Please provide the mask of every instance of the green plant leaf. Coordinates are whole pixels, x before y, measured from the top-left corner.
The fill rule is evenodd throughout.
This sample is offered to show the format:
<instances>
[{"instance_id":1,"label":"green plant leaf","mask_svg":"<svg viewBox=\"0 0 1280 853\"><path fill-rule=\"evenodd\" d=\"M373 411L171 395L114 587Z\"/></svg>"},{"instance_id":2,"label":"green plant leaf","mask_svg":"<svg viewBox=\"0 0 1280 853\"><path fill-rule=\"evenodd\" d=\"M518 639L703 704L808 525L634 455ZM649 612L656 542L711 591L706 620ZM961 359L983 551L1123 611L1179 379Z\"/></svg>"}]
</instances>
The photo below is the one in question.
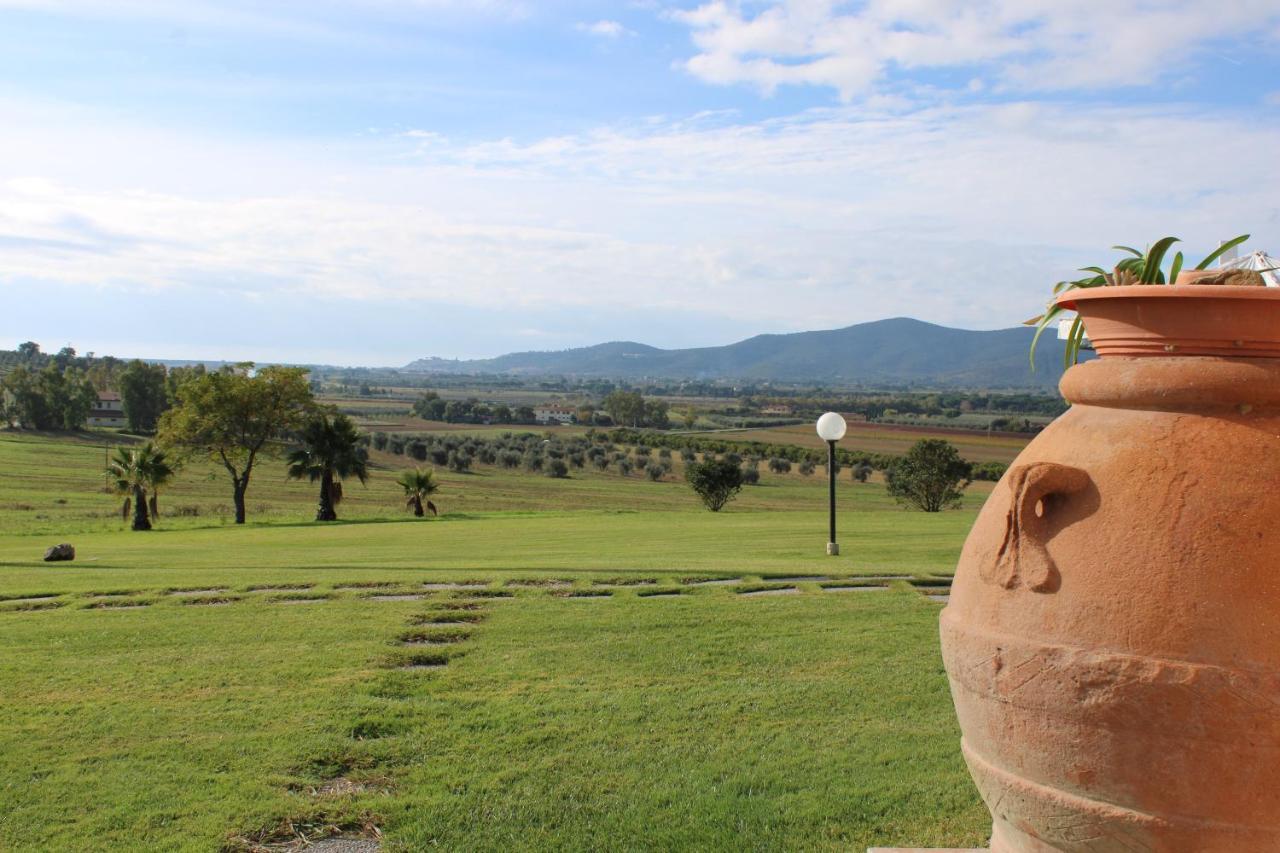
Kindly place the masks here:
<instances>
[{"instance_id":1,"label":"green plant leaf","mask_svg":"<svg viewBox=\"0 0 1280 853\"><path fill-rule=\"evenodd\" d=\"M1176 242L1180 242L1179 238L1173 237L1166 237L1157 241L1148 252L1142 272L1139 278L1142 283L1151 284L1156 283L1161 273L1160 269L1165 255L1171 246Z\"/></svg>"},{"instance_id":2,"label":"green plant leaf","mask_svg":"<svg viewBox=\"0 0 1280 853\"><path fill-rule=\"evenodd\" d=\"M1078 362L1078 355L1082 342L1084 329L1081 317L1077 315L1069 330L1064 351L1064 369L1068 368Z\"/></svg>"},{"instance_id":3,"label":"green plant leaf","mask_svg":"<svg viewBox=\"0 0 1280 853\"><path fill-rule=\"evenodd\" d=\"M1110 247L1114 249L1130 253L1140 260L1144 257L1143 253L1131 247L1120 245Z\"/></svg>"},{"instance_id":4,"label":"green plant leaf","mask_svg":"<svg viewBox=\"0 0 1280 853\"><path fill-rule=\"evenodd\" d=\"M1216 250L1199 263L1195 268L1197 270L1205 270L1215 260L1222 256L1225 252L1249 239L1251 235L1247 234L1243 234L1225 242Z\"/></svg>"},{"instance_id":5,"label":"green plant leaf","mask_svg":"<svg viewBox=\"0 0 1280 853\"><path fill-rule=\"evenodd\" d=\"M1169 284L1175 284L1184 262L1184 257L1182 252L1177 252L1173 259L1168 281Z\"/></svg>"},{"instance_id":6,"label":"green plant leaf","mask_svg":"<svg viewBox=\"0 0 1280 853\"><path fill-rule=\"evenodd\" d=\"M1035 372L1035 351L1041 335L1057 316L1065 310L1061 307L1056 305L1051 305L1041 317L1036 331L1031 343L1029 351L1029 359L1031 370Z\"/></svg>"}]
</instances>

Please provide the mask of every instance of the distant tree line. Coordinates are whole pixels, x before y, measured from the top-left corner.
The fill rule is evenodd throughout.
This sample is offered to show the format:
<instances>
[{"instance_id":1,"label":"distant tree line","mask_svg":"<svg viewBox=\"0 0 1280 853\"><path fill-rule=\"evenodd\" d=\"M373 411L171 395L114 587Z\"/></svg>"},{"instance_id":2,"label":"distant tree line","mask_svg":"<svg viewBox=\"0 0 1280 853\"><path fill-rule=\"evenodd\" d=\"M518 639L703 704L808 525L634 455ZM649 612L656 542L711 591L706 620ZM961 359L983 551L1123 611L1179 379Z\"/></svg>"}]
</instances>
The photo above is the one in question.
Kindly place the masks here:
<instances>
[{"instance_id":1,"label":"distant tree line","mask_svg":"<svg viewBox=\"0 0 1280 853\"><path fill-rule=\"evenodd\" d=\"M126 362L112 357L79 356L73 348L67 347L52 355L42 353L37 342L24 342L16 351L0 352L0 367L4 373L0 386L0 423L17 423L21 428L43 430L76 430L84 428L101 391L118 390L128 430L145 434L154 432L161 415L176 402L178 386L189 379L206 373L203 365L167 369L164 365L136 360Z\"/></svg>"}]
</instances>

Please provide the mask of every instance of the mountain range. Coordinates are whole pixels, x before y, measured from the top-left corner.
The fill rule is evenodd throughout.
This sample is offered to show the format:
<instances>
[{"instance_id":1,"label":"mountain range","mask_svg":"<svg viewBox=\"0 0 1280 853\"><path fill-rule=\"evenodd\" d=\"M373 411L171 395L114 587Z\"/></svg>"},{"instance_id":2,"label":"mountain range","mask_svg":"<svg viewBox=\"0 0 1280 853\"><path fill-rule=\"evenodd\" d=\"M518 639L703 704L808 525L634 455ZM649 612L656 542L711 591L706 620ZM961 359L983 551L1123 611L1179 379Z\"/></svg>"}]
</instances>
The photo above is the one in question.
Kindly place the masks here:
<instances>
[{"instance_id":1,"label":"mountain range","mask_svg":"<svg viewBox=\"0 0 1280 853\"><path fill-rule=\"evenodd\" d=\"M529 351L476 360L419 359L406 366L404 370L457 374L504 374L639 379L693 379L820 383L824 384L986 388L1046 388L1055 386L1061 374L1063 346L1050 332L1042 336L1037 352L1037 370L1031 371L1027 354L1034 331L1026 327L986 331L955 329L908 318L893 318L830 330L758 335L726 346L680 349L662 349L635 342L614 342L558 351Z\"/></svg>"}]
</instances>

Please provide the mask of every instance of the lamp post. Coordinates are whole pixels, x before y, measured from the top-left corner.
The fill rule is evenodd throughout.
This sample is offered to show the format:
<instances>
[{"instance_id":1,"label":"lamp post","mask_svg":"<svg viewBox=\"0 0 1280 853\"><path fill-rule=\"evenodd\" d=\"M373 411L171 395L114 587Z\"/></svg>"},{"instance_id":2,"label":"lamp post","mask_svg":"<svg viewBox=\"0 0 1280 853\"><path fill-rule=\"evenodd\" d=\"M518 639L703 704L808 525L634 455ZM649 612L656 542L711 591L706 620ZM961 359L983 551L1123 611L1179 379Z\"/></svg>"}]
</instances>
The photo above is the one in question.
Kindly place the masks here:
<instances>
[{"instance_id":1,"label":"lamp post","mask_svg":"<svg viewBox=\"0 0 1280 853\"><path fill-rule=\"evenodd\" d=\"M839 547L836 541L836 514L835 507L836 485L836 442L845 435L847 424L840 414L833 412L827 412L818 419L816 426L819 437L828 442L829 513L829 540L826 550L827 555L834 556L839 555Z\"/></svg>"}]
</instances>

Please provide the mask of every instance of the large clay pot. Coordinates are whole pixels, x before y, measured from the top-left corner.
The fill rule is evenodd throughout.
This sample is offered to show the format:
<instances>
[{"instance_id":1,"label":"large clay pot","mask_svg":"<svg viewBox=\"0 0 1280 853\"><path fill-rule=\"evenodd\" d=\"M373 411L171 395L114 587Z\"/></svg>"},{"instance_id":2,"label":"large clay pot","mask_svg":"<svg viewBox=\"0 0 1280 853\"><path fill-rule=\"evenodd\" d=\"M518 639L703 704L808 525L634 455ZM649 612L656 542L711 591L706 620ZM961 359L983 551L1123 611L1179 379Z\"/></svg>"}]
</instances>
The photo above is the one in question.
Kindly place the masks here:
<instances>
[{"instance_id":1,"label":"large clay pot","mask_svg":"<svg viewBox=\"0 0 1280 853\"><path fill-rule=\"evenodd\" d=\"M993 818L992 851L1175 851L1189 853L1280 851L1280 289L1178 285L1104 288L1067 294L1060 301L1078 309L1102 358L1070 368L1060 388L1072 406L1021 453L981 511L961 554L950 601L940 617L943 652L963 736L962 752Z\"/></svg>"}]
</instances>

